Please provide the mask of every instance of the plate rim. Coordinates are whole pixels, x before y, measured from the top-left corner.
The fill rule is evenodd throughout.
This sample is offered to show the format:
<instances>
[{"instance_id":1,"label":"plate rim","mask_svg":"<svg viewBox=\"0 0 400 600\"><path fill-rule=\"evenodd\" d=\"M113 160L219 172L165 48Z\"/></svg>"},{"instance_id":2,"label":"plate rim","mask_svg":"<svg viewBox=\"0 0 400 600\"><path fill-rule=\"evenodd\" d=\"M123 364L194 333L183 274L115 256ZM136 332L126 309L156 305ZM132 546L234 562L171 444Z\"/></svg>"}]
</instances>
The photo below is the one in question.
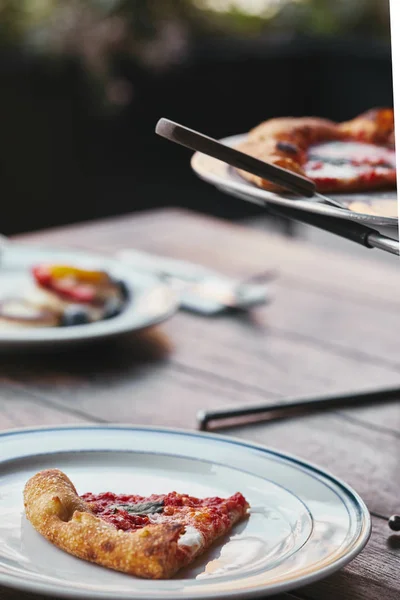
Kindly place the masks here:
<instances>
[{"instance_id":1,"label":"plate rim","mask_svg":"<svg viewBox=\"0 0 400 600\"><path fill-rule=\"evenodd\" d=\"M235 196L235 191L243 201L243 195L248 197L245 201L251 202L260 206L264 206L269 203L291 207L293 207L293 203L290 199L282 198L272 192L253 186L243 180L243 182L237 181L207 172L199 167L197 163L204 154L200 152L195 152L190 159L190 165L195 174L203 180L213 185L220 191L227 194ZM376 215L369 215L365 213L358 213L353 211L343 210L320 203L313 203L306 199L295 200L297 209L315 213L372 225L386 227L399 227L399 217L388 217ZM235 143L242 141L249 134L243 133L229 136L218 140L221 143L232 146ZM217 162L222 162L210 157L206 157Z\"/></svg>"},{"instance_id":2,"label":"plate rim","mask_svg":"<svg viewBox=\"0 0 400 600\"><path fill-rule=\"evenodd\" d=\"M150 322L139 327L131 327L127 321L123 326L115 327L115 320L118 316L103 322L109 325L106 331L100 331L96 329L83 331L72 327L77 334L82 331L82 335L60 336L46 336L40 337L39 332L44 332L50 329L53 334L55 329L63 330L67 328L37 328L38 335L27 336L23 335L24 330L33 331L29 328L22 328L15 331L21 335L2 335L0 329L0 353L8 350L46 348L56 346L65 346L88 343L114 338L134 332L138 332L160 324L172 317L178 312L180 303L179 298L174 290L154 274L137 271L114 256L84 248L78 248L71 246L39 244L31 244L17 241L12 242L2 249L0 247L0 259L2 252L12 252L14 247L16 252L33 250L39 253L51 253L75 255L86 261L104 262L106 268L123 271L126 278L127 283L134 287L134 281L135 275L140 277L142 281L147 280L149 285L153 283L153 288L162 291L168 298L168 306L156 318L152 318ZM89 323L88 327L94 326L98 323ZM130 302L128 298L128 308Z\"/></svg>"},{"instance_id":3,"label":"plate rim","mask_svg":"<svg viewBox=\"0 0 400 600\"><path fill-rule=\"evenodd\" d=\"M310 574L306 574L297 578L252 590L235 590L218 594L218 598L252 598L281 593L308 585L327 577L342 568L354 559L365 547L370 539L372 528L372 519L367 506L359 494L348 484L328 471L311 462L294 455L275 448L233 436L227 436L214 433L173 427L126 424L116 422L107 424L79 424L14 428L0 431L0 440L6 436L20 435L38 432L81 431L89 429L93 431L112 430L123 430L129 432L139 431L157 433L164 433L209 439L250 449L254 449L295 464L338 486L358 510L364 522L364 527L360 524L360 530L354 547L331 563ZM11 588L29 592L54 596L55 589L54 585L46 583L40 583L36 585L13 576L8 576L0 573L0 584ZM56 591L59 597L73 599L88 599L104 600L109 599L109 592L92 594L83 590L70 591L64 589ZM136 600L160 600L162 596L156 593L137 594L133 592L129 597ZM192 598L211 600L217 598L214 592L207 593L191 594ZM126 600L128 596L116 593L114 598Z\"/></svg>"}]
</instances>

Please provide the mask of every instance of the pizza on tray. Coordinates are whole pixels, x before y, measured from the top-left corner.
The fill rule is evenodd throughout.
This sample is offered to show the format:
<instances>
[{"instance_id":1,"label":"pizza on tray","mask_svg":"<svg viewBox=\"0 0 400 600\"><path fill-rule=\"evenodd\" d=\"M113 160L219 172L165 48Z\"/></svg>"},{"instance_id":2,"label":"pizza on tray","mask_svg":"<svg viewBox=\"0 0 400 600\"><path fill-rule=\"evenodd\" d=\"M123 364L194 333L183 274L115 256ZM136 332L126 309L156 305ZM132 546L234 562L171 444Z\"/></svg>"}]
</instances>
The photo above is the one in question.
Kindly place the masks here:
<instances>
[{"instance_id":1,"label":"pizza on tray","mask_svg":"<svg viewBox=\"0 0 400 600\"><path fill-rule=\"evenodd\" d=\"M119 495L109 492L98 494L87 493L79 496L73 484L61 470L53 469L39 472L28 481L24 490L24 501L26 516L36 530L56 546L77 557L116 570L147 579L168 579L203 553L219 538L230 531L236 523L247 516L249 506L242 494L237 493L226 499L216 497L200 499L175 492L147 497L135 495Z\"/></svg>"},{"instance_id":2,"label":"pizza on tray","mask_svg":"<svg viewBox=\"0 0 400 600\"><path fill-rule=\"evenodd\" d=\"M325 119L312 117L294 118L278 118L267 120L250 131L246 139L238 147L242 152L306 177L315 182L318 191L343 193L396 189L396 166L393 110L388 108L375 108L347 122L338 123ZM271 191L283 191L277 185L244 171L239 171L242 177L261 188Z\"/></svg>"}]
</instances>

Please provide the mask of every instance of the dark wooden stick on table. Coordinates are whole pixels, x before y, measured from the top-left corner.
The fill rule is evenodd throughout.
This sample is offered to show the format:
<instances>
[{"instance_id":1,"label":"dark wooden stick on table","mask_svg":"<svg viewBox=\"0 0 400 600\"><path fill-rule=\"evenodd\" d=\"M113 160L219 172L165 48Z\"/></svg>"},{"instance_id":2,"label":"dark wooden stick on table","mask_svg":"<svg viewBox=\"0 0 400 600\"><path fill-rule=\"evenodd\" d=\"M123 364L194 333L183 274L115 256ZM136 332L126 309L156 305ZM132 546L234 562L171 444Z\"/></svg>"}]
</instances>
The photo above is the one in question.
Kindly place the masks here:
<instances>
[{"instance_id":1,"label":"dark wooden stick on table","mask_svg":"<svg viewBox=\"0 0 400 600\"><path fill-rule=\"evenodd\" d=\"M346 393L329 396L310 397L306 397L294 399L285 399L275 403L252 405L244 405L241 407L225 408L220 410L202 410L197 413L198 426L200 430L206 431L210 423L214 423L213 430L217 421L226 423L227 421L243 417L264 416L271 415L275 413L279 414L279 417L286 416L290 416L295 411L315 411L328 410L334 408L344 408L352 406L357 406L384 401L385 402L398 401L400 397L400 387L397 387L388 389L384 388L377 390L358 393Z\"/></svg>"}]
</instances>

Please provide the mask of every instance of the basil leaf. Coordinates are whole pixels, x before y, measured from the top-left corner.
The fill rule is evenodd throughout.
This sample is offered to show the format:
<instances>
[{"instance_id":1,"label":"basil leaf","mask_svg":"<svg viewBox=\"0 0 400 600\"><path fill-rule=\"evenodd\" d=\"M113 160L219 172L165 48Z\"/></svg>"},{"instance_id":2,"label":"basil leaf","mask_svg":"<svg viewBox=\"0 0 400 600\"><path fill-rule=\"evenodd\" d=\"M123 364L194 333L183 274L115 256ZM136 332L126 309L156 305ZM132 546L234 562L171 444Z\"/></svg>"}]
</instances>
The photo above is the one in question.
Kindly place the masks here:
<instances>
[{"instance_id":1,"label":"basil leaf","mask_svg":"<svg viewBox=\"0 0 400 600\"><path fill-rule=\"evenodd\" d=\"M122 509L130 514L135 515L145 515L158 513L162 513L164 506L164 501L158 502L146 502L134 504L120 504L109 507L115 510Z\"/></svg>"}]
</instances>

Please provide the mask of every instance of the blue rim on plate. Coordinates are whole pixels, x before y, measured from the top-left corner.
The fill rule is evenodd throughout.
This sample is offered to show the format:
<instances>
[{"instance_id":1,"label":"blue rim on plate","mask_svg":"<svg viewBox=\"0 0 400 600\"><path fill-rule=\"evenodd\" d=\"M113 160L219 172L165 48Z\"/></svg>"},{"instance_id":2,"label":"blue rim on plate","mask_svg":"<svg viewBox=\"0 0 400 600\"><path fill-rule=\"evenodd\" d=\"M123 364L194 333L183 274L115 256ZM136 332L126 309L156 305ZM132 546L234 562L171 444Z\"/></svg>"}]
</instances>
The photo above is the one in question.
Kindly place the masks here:
<instances>
[{"instance_id":1,"label":"blue rim on plate","mask_svg":"<svg viewBox=\"0 0 400 600\"><path fill-rule=\"evenodd\" d=\"M183 594L185 598L246 598L276 594L309 584L334 572L348 563L363 549L370 536L371 522L367 508L358 494L345 483L318 467L288 454L234 438L177 429L117 425L103 426L81 426L15 429L0 433L1 454L0 461L0 509L9 526L0 525L0 584L27 591L73 598L170 599ZM135 481L138 487L131 493L142 493L141 485L159 494L160 489L172 492L172 487L195 494L204 489L220 495L241 491L249 500L254 509L248 521L223 545L219 546L212 560L205 556L192 573L170 581L146 581L115 573L70 557L41 538L21 517L23 484L29 476L40 469L54 466L65 469L79 490L86 485L93 491L104 491L104 480L129 492ZM248 561L224 563L223 549L237 547L244 556L250 551ZM251 554L256 546L261 549L256 559ZM40 563L37 555L46 556L46 564ZM71 583L66 580L68 573L74 573ZM260 506L269 509L260 514ZM100 582L91 584L93 577Z\"/></svg>"}]
</instances>

